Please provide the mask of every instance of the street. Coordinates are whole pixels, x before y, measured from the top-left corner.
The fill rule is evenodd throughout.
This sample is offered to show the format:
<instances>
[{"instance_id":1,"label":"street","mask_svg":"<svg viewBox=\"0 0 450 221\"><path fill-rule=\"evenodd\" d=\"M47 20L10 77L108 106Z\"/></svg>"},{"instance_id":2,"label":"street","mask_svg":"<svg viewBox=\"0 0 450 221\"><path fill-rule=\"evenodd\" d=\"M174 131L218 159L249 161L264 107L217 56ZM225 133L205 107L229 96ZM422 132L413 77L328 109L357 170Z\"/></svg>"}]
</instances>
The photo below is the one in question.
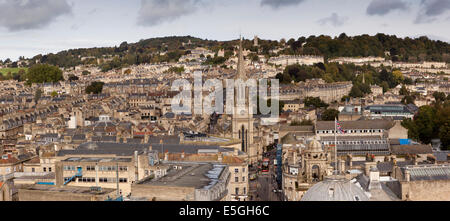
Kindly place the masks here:
<instances>
[{"instance_id":1,"label":"street","mask_svg":"<svg viewBox=\"0 0 450 221\"><path fill-rule=\"evenodd\" d=\"M252 191L253 188L253 201L281 201L282 197L281 198L281 193L273 191L278 189L278 185L276 182L276 173L275 168L272 161L276 158L275 153L276 152L272 151L267 153L267 155L270 160L269 169L269 173L265 174L259 172L256 180L251 182L250 186Z\"/></svg>"}]
</instances>

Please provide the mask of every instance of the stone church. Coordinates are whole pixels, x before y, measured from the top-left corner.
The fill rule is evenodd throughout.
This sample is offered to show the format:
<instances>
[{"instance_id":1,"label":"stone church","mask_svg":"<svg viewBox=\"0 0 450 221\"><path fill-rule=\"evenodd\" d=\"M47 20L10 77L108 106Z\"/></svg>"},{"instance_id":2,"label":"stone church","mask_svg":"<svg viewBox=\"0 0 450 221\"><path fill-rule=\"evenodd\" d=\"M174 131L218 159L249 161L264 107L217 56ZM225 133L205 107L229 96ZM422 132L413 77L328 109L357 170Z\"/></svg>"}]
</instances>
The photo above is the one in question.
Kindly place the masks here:
<instances>
[{"instance_id":1,"label":"stone church","mask_svg":"<svg viewBox=\"0 0 450 221\"><path fill-rule=\"evenodd\" d=\"M233 139L237 139L241 140L241 145L240 150L248 154L250 163L256 163L259 155L262 154L261 146L260 142L256 143L254 141L254 136L258 134L255 132L254 127L255 120L253 116L253 109L249 107L249 88L244 86L243 87L235 86L234 90L234 97L235 105L233 110L232 123L232 135ZM235 82L240 80L244 83L248 81L248 77L245 70L245 62L243 54L242 37L239 46L238 62L237 73L235 78Z\"/></svg>"}]
</instances>

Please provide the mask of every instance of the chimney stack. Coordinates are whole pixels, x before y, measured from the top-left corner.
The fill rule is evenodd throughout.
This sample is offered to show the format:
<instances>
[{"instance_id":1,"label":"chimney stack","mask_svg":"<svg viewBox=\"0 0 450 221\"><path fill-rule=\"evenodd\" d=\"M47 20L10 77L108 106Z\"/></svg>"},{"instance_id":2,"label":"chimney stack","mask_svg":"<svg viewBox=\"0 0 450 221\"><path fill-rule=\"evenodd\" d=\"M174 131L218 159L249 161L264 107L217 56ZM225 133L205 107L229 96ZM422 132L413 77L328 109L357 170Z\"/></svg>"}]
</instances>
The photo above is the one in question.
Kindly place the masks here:
<instances>
[{"instance_id":1,"label":"chimney stack","mask_svg":"<svg viewBox=\"0 0 450 221\"><path fill-rule=\"evenodd\" d=\"M347 157L349 164L348 164L350 168L354 165L351 164L353 163L353 159L351 158L353 158L351 154L348 154Z\"/></svg>"},{"instance_id":2,"label":"chimney stack","mask_svg":"<svg viewBox=\"0 0 450 221\"><path fill-rule=\"evenodd\" d=\"M409 170L405 170L405 179L408 183L410 180L410 171Z\"/></svg>"},{"instance_id":3,"label":"chimney stack","mask_svg":"<svg viewBox=\"0 0 450 221\"><path fill-rule=\"evenodd\" d=\"M293 156L293 163L296 164L297 162L297 153L294 149Z\"/></svg>"},{"instance_id":4,"label":"chimney stack","mask_svg":"<svg viewBox=\"0 0 450 221\"><path fill-rule=\"evenodd\" d=\"M164 154L164 161L168 161L169 159L169 154L167 150Z\"/></svg>"},{"instance_id":5,"label":"chimney stack","mask_svg":"<svg viewBox=\"0 0 450 221\"><path fill-rule=\"evenodd\" d=\"M338 162L340 172L343 173L345 172L345 161L341 159L339 159Z\"/></svg>"}]
</instances>

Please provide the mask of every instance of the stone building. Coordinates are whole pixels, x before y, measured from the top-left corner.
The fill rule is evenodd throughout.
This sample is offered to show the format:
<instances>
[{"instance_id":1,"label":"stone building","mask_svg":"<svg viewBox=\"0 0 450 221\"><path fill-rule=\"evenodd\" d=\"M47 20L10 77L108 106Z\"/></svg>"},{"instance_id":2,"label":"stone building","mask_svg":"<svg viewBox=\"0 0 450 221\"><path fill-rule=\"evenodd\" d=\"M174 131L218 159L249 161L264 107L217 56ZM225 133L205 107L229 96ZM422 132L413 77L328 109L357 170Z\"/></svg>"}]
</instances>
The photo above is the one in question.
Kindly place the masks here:
<instances>
[{"instance_id":1,"label":"stone building","mask_svg":"<svg viewBox=\"0 0 450 221\"><path fill-rule=\"evenodd\" d=\"M343 82L327 83L321 79L309 79L304 82L300 82L294 85L280 85L280 100L289 100L304 99L307 97L318 97L325 102L330 103L334 101L340 101L342 97L347 96L351 90L353 86L352 82Z\"/></svg>"},{"instance_id":2,"label":"stone building","mask_svg":"<svg viewBox=\"0 0 450 221\"><path fill-rule=\"evenodd\" d=\"M331 175L332 171L332 167L330 165L331 156L327 151L323 149L321 143L314 138L308 145L308 147L302 151L301 148L295 148L291 149L287 148L283 148L284 156L282 162L286 162L283 165L282 187L285 200L290 201L299 201L305 192L315 184L321 181L323 181L324 177ZM300 156L298 155L300 151Z\"/></svg>"},{"instance_id":3,"label":"stone building","mask_svg":"<svg viewBox=\"0 0 450 221\"><path fill-rule=\"evenodd\" d=\"M0 202L3 201L11 201L12 199L12 191L8 183L0 181Z\"/></svg>"},{"instance_id":4,"label":"stone building","mask_svg":"<svg viewBox=\"0 0 450 221\"><path fill-rule=\"evenodd\" d=\"M271 57L268 62L273 64L280 65L284 68L285 67L289 65L297 64L302 65L313 65L317 63L324 63L324 58L320 56L299 56L285 55L281 55L283 56L275 57Z\"/></svg>"},{"instance_id":5,"label":"stone building","mask_svg":"<svg viewBox=\"0 0 450 221\"><path fill-rule=\"evenodd\" d=\"M227 200L228 192L228 185L230 177L230 173L228 167L224 165L205 163L180 163L176 164L172 164L166 175L158 179L142 180L132 185L131 190L131 199L135 198L144 199L148 201L218 201Z\"/></svg>"},{"instance_id":6,"label":"stone building","mask_svg":"<svg viewBox=\"0 0 450 221\"><path fill-rule=\"evenodd\" d=\"M105 188L99 189L84 187L59 187L44 185L25 185L18 187L18 200L21 201L105 201L117 198L117 192L113 189L109 189Z\"/></svg>"},{"instance_id":7,"label":"stone building","mask_svg":"<svg viewBox=\"0 0 450 221\"><path fill-rule=\"evenodd\" d=\"M450 201L450 165L448 164L439 165L429 164L423 165L410 165L403 167L395 167L393 177L399 181L391 186L396 194L398 194L399 198L403 200L420 201Z\"/></svg>"},{"instance_id":8,"label":"stone building","mask_svg":"<svg viewBox=\"0 0 450 221\"><path fill-rule=\"evenodd\" d=\"M90 143L81 144L76 150L62 150L58 152L55 165L56 177L56 186L67 186L88 187L97 186L103 188L108 188L119 189L122 195L127 195L131 193L131 184L137 181L151 176L156 177L164 176L167 167L159 165L159 161L158 152L151 149L150 145L143 144L117 143Z\"/></svg>"},{"instance_id":9,"label":"stone building","mask_svg":"<svg viewBox=\"0 0 450 221\"><path fill-rule=\"evenodd\" d=\"M259 149L259 145L254 142L254 126L253 109L249 107L249 88L244 86L244 87L239 86L235 88L234 97L235 95L235 105L233 109L232 122L232 138L241 140L241 150L249 155L250 162L256 162L260 151ZM238 59L238 65L236 77L236 81L241 80L244 85L245 85L248 78L245 71L244 63L244 59L242 51L242 39L241 39L239 48Z\"/></svg>"}]
</instances>

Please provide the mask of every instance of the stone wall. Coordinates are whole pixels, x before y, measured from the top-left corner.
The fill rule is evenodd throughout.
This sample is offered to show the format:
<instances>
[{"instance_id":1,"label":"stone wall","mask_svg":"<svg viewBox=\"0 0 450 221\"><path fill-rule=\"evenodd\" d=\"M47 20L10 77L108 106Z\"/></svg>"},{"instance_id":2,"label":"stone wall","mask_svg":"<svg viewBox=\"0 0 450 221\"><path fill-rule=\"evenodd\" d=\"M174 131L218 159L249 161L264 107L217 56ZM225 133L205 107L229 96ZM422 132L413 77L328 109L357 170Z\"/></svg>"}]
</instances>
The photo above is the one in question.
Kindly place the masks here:
<instances>
[{"instance_id":1,"label":"stone wall","mask_svg":"<svg viewBox=\"0 0 450 221\"><path fill-rule=\"evenodd\" d=\"M402 200L423 201L450 201L450 180L435 180L431 181L427 180L421 181L401 182L401 194Z\"/></svg>"},{"instance_id":2,"label":"stone wall","mask_svg":"<svg viewBox=\"0 0 450 221\"><path fill-rule=\"evenodd\" d=\"M191 187L164 186L149 185L141 184L131 185L131 193L132 197L140 197L138 198L144 197L148 199L146 200L153 201L194 201L194 196L195 188Z\"/></svg>"},{"instance_id":3,"label":"stone wall","mask_svg":"<svg viewBox=\"0 0 450 221\"><path fill-rule=\"evenodd\" d=\"M98 195L88 194L74 193L63 191L55 191L35 190L23 189L19 189L18 194L18 200L21 201L104 201L108 198L108 194L104 194Z\"/></svg>"}]
</instances>

